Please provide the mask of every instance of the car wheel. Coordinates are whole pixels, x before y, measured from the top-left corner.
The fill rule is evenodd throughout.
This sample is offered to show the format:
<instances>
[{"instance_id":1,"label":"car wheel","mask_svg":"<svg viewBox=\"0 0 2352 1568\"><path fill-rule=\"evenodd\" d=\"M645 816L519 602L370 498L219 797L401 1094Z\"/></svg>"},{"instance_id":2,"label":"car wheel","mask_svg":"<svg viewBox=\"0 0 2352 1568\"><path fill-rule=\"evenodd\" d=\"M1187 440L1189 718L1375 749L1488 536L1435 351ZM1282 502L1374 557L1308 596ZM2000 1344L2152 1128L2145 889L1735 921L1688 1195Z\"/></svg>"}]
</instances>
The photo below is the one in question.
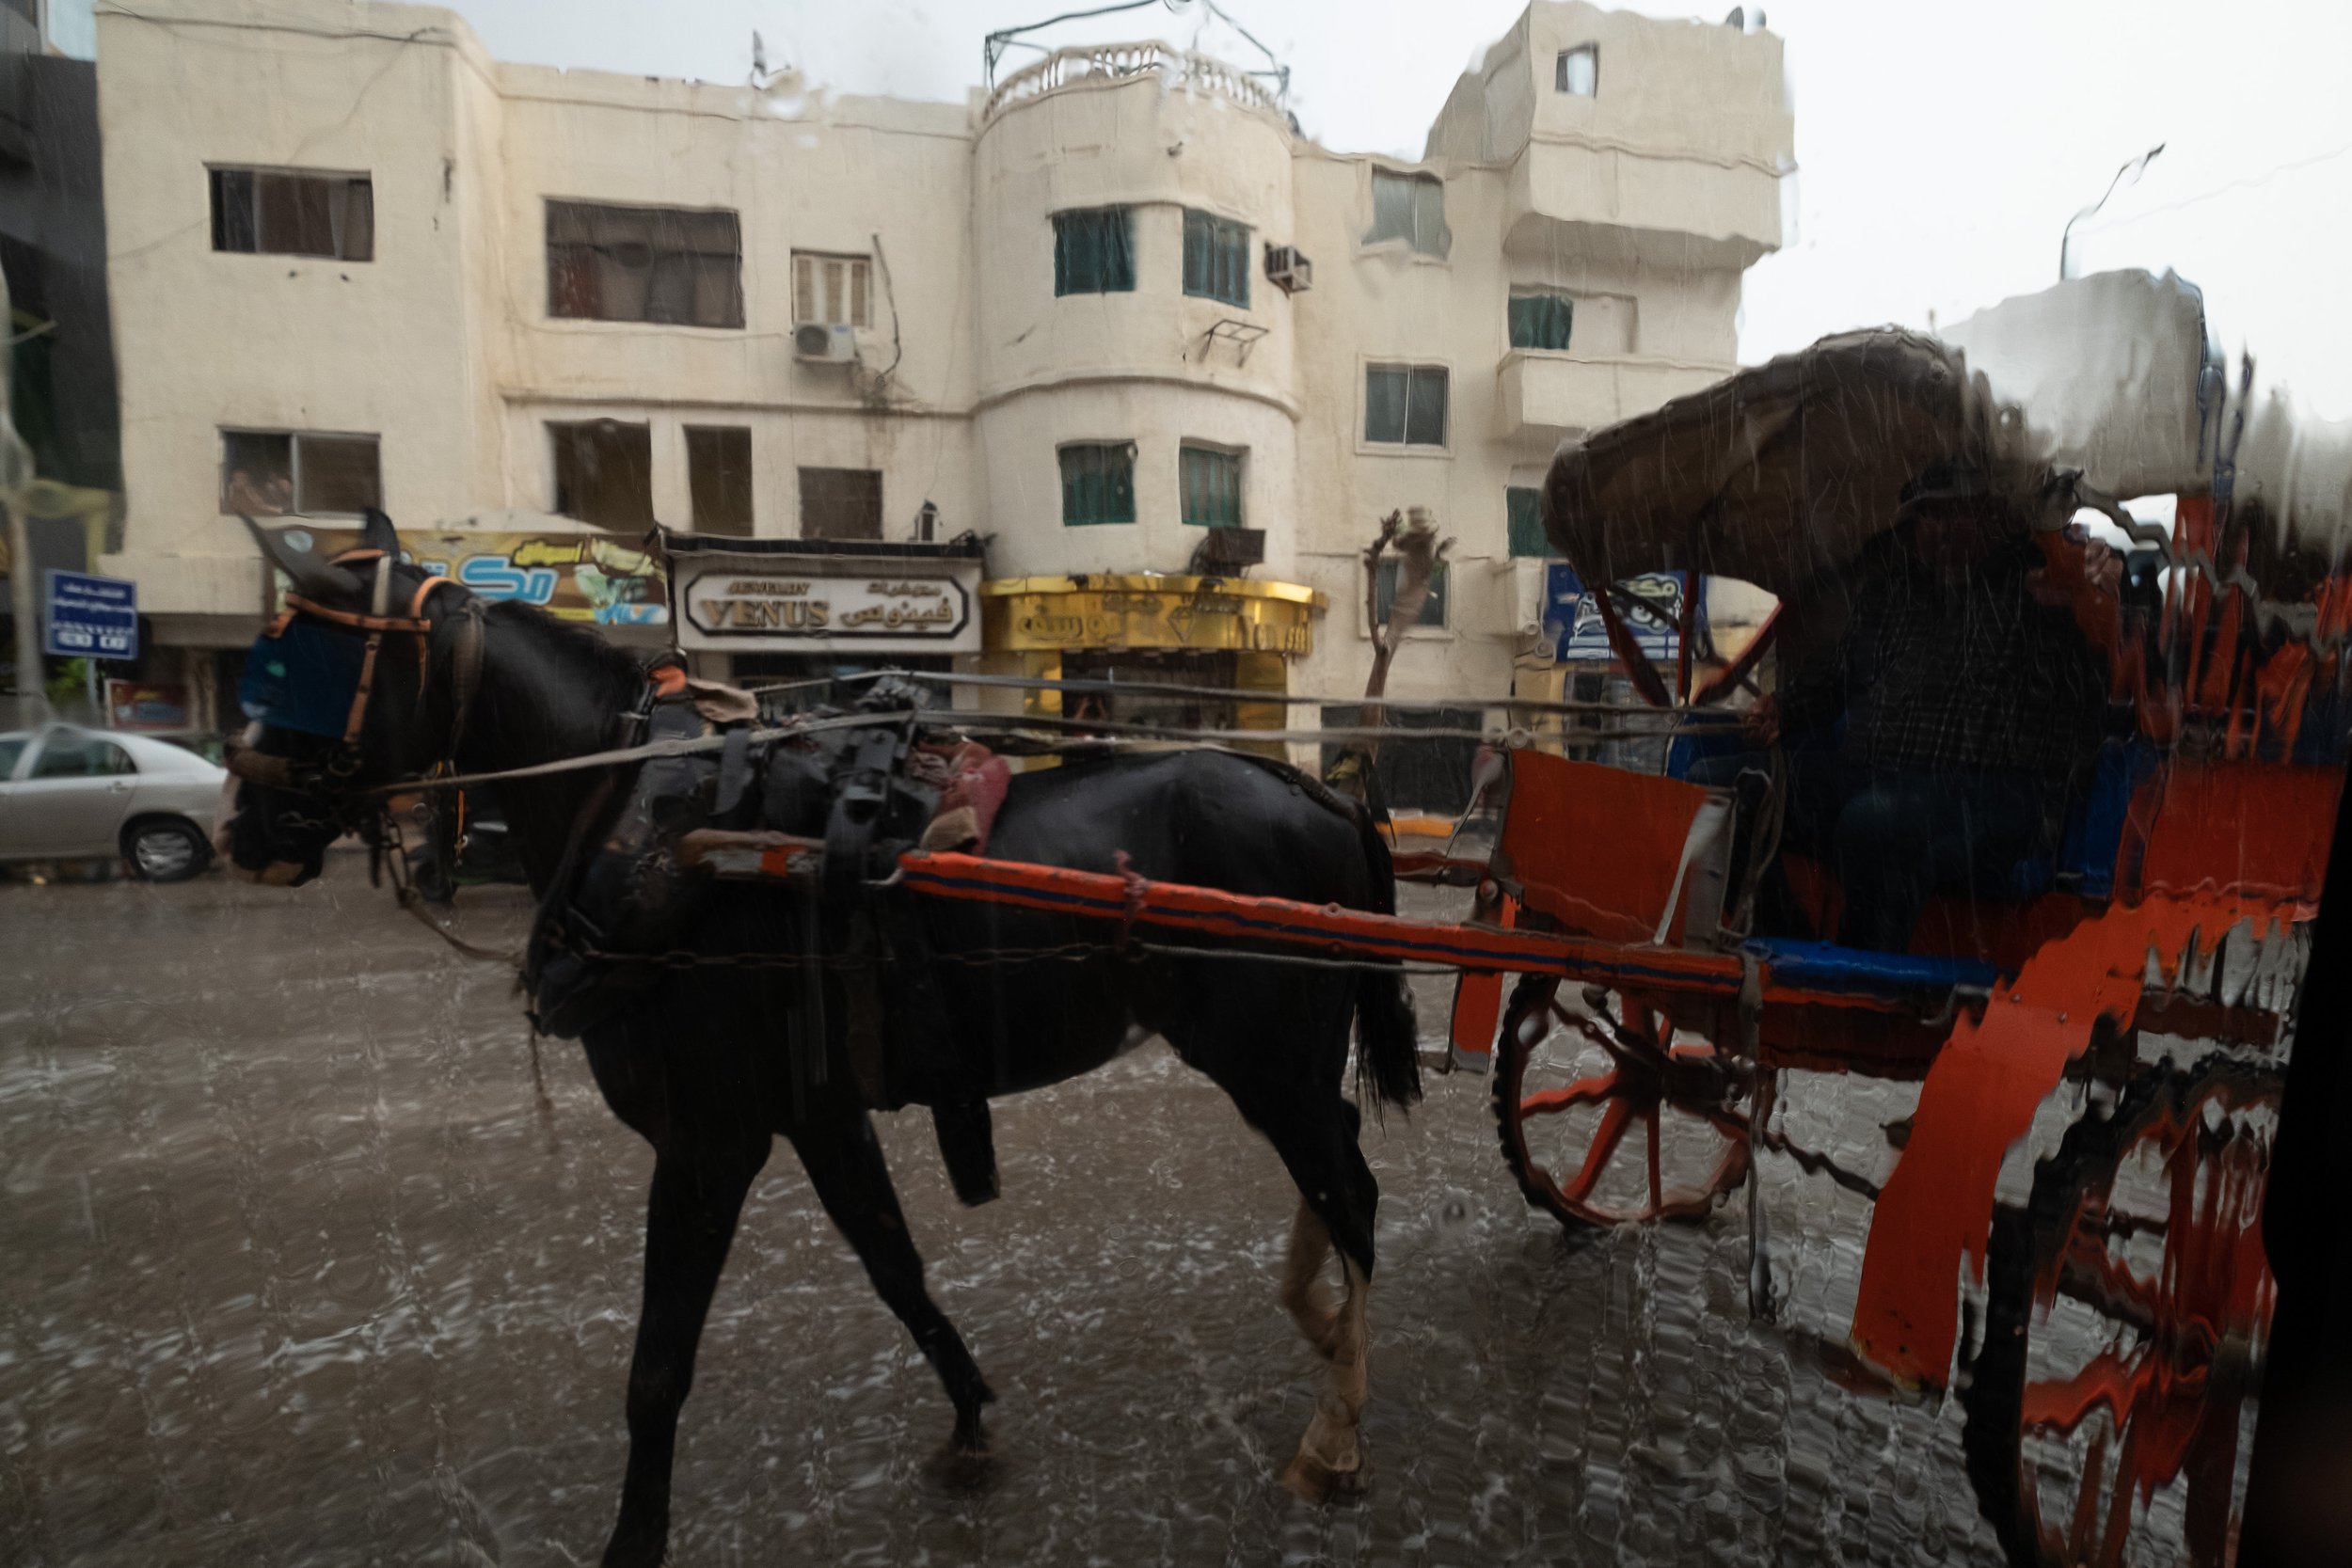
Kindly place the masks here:
<instances>
[{"instance_id":1,"label":"car wheel","mask_svg":"<svg viewBox=\"0 0 2352 1568\"><path fill-rule=\"evenodd\" d=\"M140 879L156 882L174 882L191 879L204 869L210 859L210 847L202 834L189 822L172 819L154 819L132 825L124 834L122 848L125 858Z\"/></svg>"}]
</instances>

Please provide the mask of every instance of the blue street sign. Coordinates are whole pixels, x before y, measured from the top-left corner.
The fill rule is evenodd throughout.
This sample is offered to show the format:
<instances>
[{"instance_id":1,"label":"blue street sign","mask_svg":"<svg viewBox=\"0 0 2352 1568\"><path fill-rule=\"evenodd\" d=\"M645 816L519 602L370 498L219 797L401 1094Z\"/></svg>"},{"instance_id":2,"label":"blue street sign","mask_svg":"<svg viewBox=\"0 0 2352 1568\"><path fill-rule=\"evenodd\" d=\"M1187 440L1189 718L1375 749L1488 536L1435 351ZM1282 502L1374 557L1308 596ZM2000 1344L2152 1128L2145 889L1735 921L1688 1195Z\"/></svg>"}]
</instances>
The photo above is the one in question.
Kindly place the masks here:
<instances>
[{"instance_id":1,"label":"blue street sign","mask_svg":"<svg viewBox=\"0 0 2352 1568\"><path fill-rule=\"evenodd\" d=\"M44 652L52 657L126 660L136 658L139 648L135 582L124 579L51 569L45 571Z\"/></svg>"}]
</instances>

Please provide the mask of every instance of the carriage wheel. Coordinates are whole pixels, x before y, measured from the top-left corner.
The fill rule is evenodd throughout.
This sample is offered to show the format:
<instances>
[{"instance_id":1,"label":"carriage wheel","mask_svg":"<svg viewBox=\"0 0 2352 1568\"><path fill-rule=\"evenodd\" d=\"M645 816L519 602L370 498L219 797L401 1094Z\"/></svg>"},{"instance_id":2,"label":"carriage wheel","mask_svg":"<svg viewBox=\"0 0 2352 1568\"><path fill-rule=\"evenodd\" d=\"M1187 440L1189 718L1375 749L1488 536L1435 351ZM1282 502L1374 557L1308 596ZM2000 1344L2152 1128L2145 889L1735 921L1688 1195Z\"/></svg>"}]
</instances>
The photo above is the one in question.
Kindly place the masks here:
<instances>
[{"instance_id":1,"label":"carriage wheel","mask_svg":"<svg viewBox=\"0 0 2352 1568\"><path fill-rule=\"evenodd\" d=\"M1494 1105L1503 1157L1530 1203L1551 1213L1569 1228L1704 1217L1741 1183L1750 1168L1745 1072L1706 1042L1677 1037L1673 1024L1637 1003L1615 997L1587 1017L1559 1002L1556 978L1530 975L1520 980L1504 1016L1495 1054Z\"/></svg>"},{"instance_id":2,"label":"carriage wheel","mask_svg":"<svg viewBox=\"0 0 2352 1568\"><path fill-rule=\"evenodd\" d=\"M1996 1217L1987 1257L1987 1329L1965 1399L1964 1449L1980 1508L2014 1563L2119 1567L2148 1548L2129 1552L2137 1525L2145 1533L2159 1492L2193 1563L2218 1568L2233 1557L2239 1525L2238 1456L2274 1294L2259 1228L2277 1103L2275 1073L2218 1061L2189 1074L2169 1072L2128 1089L2112 1116L2080 1121L2038 1170L2028 1209Z\"/></svg>"}]
</instances>

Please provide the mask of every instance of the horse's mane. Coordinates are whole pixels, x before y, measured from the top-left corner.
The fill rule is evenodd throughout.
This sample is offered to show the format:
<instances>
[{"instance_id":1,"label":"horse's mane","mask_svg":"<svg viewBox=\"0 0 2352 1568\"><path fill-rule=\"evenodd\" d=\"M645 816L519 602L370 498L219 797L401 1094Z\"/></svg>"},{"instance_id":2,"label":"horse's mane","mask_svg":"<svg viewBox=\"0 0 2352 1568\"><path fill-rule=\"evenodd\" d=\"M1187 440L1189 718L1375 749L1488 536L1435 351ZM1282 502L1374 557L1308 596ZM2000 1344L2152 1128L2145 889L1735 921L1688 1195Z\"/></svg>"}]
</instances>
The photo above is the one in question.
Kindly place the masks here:
<instances>
[{"instance_id":1,"label":"horse's mane","mask_svg":"<svg viewBox=\"0 0 2352 1568\"><path fill-rule=\"evenodd\" d=\"M556 689L567 697L578 696L579 707L566 711L522 706L500 714L500 721L521 736L536 735L567 750L591 750L599 744L611 717L634 702L644 681L644 666L634 655L611 643L593 626L563 620L518 600L490 602L485 610L485 625L495 641L529 650L529 656L544 663Z\"/></svg>"}]
</instances>

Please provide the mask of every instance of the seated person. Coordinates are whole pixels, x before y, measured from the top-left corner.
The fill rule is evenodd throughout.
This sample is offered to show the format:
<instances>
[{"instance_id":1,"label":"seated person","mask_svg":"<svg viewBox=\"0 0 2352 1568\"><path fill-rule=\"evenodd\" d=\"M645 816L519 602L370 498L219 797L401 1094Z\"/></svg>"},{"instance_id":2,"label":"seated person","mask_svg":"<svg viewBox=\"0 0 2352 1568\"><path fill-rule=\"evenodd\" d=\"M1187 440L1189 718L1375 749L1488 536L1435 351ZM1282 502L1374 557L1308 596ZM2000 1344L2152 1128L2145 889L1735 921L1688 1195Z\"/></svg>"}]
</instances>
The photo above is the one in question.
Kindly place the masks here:
<instances>
[{"instance_id":1,"label":"seated person","mask_svg":"<svg viewBox=\"0 0 2352 1568\"><path fill-rule=\"evenodd\" d=\"M1823 859L1842 887L1844 905L1835 940L1846 946L1904 952L1931 894L1965 891L2058 840L2071 787L2100 742L2107 672L2076 623L2069 588L2048 579L2033 535L1977 469L1951 464L1929 469L1904 488L1897 530L1878 539L1840 581L1851 610L1842 635L1816 657L1798 663L1747 718L1748 739L1761 747L1785 742L1788 791L1783 843ZM1760 760L1753 755L1710 758L1692 772L1693 782L1726 785ZM2084 565L2105 585L2121 561L2096 546ZM1833 610L1820 594L1797 614Z\"/></svg>"}]
</instances>

